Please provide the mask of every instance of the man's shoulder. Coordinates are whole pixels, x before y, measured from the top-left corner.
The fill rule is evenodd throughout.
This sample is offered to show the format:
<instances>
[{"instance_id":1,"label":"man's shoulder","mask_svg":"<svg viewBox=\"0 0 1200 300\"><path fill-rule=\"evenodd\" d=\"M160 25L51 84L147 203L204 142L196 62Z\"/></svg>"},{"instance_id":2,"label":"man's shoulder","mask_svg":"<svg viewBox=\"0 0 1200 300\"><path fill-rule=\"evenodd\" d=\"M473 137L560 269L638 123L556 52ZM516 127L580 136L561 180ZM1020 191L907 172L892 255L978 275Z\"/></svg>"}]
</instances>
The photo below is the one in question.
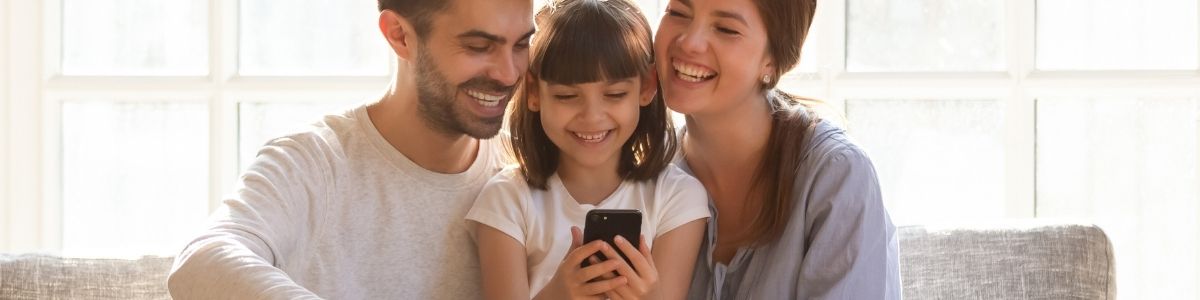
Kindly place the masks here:
<instances>
[{"instance_id":1,"label":"man's shoulder","mask_svg":"<svg viewBox=\"0 0 1200 300\"><path fill-rule=\"evenodd\" d=\"M282 134L268 140L263 147L282 147L286 150L297 151L308 151L325 152L340 148L346 137L351 135L358 130L359 125L355 113L356 109L352 108L342 111L333 111L317 119L305 124L298 124L289 128Z\"/></svg>"}]
</instances>

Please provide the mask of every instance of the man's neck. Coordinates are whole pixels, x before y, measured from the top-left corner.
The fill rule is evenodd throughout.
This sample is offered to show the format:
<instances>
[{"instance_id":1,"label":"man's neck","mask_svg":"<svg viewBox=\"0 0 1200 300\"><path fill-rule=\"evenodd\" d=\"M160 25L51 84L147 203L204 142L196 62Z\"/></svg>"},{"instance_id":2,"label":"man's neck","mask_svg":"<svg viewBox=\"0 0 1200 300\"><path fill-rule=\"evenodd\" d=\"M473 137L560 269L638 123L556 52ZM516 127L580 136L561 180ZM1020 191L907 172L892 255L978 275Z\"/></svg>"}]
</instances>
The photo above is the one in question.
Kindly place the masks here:
<instances>
[{"instance_id":1,"label":"man's neck","mask_svg":"<svg viewBox=\"0 0 1200 300\"><path fill-rule=\"evenodd\" d=\"M407 89L398 89L393 87L379 101L368 106L367 111L371 121L386 141L396 150L421 167L437 173L452 174L464 172L472 165L479 151L479 140L463 134L452 134L443 132L433 128L425 121L418 110L418 101L415 86Z\"/></svg>"}]
</instances>

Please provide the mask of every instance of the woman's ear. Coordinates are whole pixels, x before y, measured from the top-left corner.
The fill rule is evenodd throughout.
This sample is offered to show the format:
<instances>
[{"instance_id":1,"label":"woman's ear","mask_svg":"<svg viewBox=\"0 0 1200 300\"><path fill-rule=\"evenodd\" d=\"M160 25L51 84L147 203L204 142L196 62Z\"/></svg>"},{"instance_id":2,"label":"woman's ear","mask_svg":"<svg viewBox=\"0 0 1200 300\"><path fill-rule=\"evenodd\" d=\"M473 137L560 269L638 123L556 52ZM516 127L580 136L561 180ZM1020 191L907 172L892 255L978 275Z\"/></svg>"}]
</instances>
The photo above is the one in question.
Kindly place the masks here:
<instances>
[{"instance_id":1,"label":"woman's ear","mask_svg":"<svg viewBox=\"0 0 1200 300\"><path fill-rule=\"evenodd\" d=\"M774 74L776 68L773 61L769 55L770 54L764 54L764 62L762 67L760 71L759 79L760 83L765 85L769 83L770 77Z\"/></svg>"},{"instance_id":2,"label":"woman's ear","mask_svg":"<svg viewBox=\"0 0 1200 300\"><path fill-rule=\"evenodd\" d=\"M378 26L386 41L393 50L396 55L405 60L412 60L417 40L415 28L404 17L393 11L389 10L383 10L380 13Z\"/></svg>"},{"instance_id":3,"label":"woman's ear","mask_svg":"<svg viewBox=\"0 0 1200 300\"><path fill-rule=\"evenodd\" d=\"M643 76L643 79L641 83L641 89L639 97L640 97L639 102L640 106L647 106L652 102L658 91L658 79L657 72L652 65L647 75Z\"/></svg>"},{"instance_id":4,"label":"woman's ear","mask_svg":"<svg viewBox=\"0 0 1200 300\"><path fill-rule=\"evenodd\" d=\"M527 107L531 111L536 112L540 112L540 105L539 84L536 78L531 73L527 72L524 84L523 83Z\"/></svg>"}]
</instances>

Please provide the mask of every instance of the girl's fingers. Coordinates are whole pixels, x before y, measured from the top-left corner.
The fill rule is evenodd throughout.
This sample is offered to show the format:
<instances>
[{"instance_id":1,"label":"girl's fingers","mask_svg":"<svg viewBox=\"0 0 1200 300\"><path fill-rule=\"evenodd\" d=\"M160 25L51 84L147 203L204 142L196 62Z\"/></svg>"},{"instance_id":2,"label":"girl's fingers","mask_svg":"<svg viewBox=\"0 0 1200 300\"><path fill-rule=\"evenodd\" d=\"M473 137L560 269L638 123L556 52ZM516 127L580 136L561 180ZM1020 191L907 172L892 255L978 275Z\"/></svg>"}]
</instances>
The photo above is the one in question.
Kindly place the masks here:
<instances>
[{"instance_id":1,"label":"girl's fingers","mask_svg":"<svg viewBox=\"0 0 1200 300\"><path fill-rule=\"evenodd\" d=\"M618 235L615 239L616 247L620 248L623 253L628 257L630 261L642 277L652 274L656 276L657 273L652 263L647 258L648 256L643 254L643 252L639 251L629 242L624 238ZM640 243L644 246L646 243Z\"/></svg>"},{"instance_id":2,"label":"girl's fingers","mask_svg":"<svg viewBox=\"0 0 1200 300\"><path fill-rule=\"evenodd\" d=\"M609 260L598 264L594 264L579 270L575 279L579 282L586 282L595 279L599 277L604 279L603 275L609 274L617 270L617 268L625 264L613 260Z\"/></svg>"},{"instance_id":3,"label":"girl's fingers","mask_svg":"<svg viewBox=\"0 0 1200 300\"><path fill-rule=\"evenodd\" d=\"M579 266L588 257L602 250L602 249L611 248L608 244L603 241L594 241L592 242L574 249L570 251L563 261L563 266L572 266L570 267Z\"/></svg>"},{"instance_id":4,"label":"girl's fingers","mask_svg":"<svg viewBox=\"0 0 1200 300\"><path fill-rule=\"evenodd\" d=\"M591 265L596 265L602 263L602 262L597 256L593 255L588 258L588 262L589 261ZM611 272L608 272L603 274L598 277L604 279L609 279L614 277L617 275Z\"/></svg>"},{"instance_id":5,"label":"girl's fingers","mask_svg":"<svg viewBox=\"0 0 1200 300\"><path fill-rule=\"evenodd\" d=\"M637 294L630 285L623 285L625 286L620 286L614 289L611 293L617 295L623 299L639 299Z\"/></svg>"},{"instance_id":6,"label":"girl's fingers","mask_svg":"<svg viewBox=\"0 0 1200 300\"><path fill-rule=\"evenodd\" d=\"M583 284L579 289L586 295L595 295L604 294L618 287L625 286L628 282L627 278L623 277L616 277L616 278L597 281Z\"/></svg>"},{"instance_id":7,"label":"girl's fingers","mask_svg":"<svg viewBox=\"0 0 1200 300\"><path fill-rule=\"evenodd\" d=\"M619 299L623 300L624 299L620 297L620 295L616 293L614 288L614 290L606 291L604 295L608 300L615 300Z\"/></svg>"},{"instance_id":8,"label":"girl's fingers","mask_svg":"<svg viewBox=\"0 0 1200 300\"><path fill-rule=\"evenodd\" d=\"M651 270L654 276L657 280L657 273L656 264L653 258L653 255L649 246L648 247L648 243L642 242L639 246L644 259L646 260L648 265L652 267ZM645 235L640 235L641 241L646 241Z\"/></svg>"},{"instance_id":9,"label":"girl's fingers","mask_svg":"<svg viewBox=\"0 0 1200 300\"><path fill-rule=\"evenodd\" d=\"M602 250L605 256L610 258L608 262L619 262L619 267L615 270L619 275L630 278L630 285L638 289L643 289L644 285L642 275L640 274L627 264L625 260L621 259L620 255L616 253L616 250L611 248L606 250ZM635 259L634 256L630 256L631 260ZM634 252L634 255L639 256L641 255Z\"/></svg>"},{"instance_id":10,"label":"girl's fingers","mask_svg":"<svg viewBox=\"0 0 1200 300\"><path fill-rule=\"evenodd\" d=\"M572 250L581 246L582 244L582 231L576 226L571 226L570 230L572 239L571 240L571 245L568 251Z\"/></svg>"}]
</instances>

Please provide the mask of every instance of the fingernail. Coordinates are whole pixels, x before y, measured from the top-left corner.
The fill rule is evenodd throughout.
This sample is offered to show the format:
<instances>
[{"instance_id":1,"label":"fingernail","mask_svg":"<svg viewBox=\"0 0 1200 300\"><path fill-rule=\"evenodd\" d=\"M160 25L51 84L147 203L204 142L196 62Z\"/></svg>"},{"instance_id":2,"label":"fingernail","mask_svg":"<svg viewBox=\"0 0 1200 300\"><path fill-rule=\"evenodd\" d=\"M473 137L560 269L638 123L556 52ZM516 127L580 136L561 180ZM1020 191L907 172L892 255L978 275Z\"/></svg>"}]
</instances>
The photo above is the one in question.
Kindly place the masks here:
<instances>
[{"instance_id":1,"label":"fingernail","mask_svg":"<svg viewBox=\"0 0 1200 300\"><path fill-rule=\"evenodd\" d=\"M626 239L619 235L618 234L615 238L615 241L619 243L627 243Z\"/></svg>"}]
</instances>

